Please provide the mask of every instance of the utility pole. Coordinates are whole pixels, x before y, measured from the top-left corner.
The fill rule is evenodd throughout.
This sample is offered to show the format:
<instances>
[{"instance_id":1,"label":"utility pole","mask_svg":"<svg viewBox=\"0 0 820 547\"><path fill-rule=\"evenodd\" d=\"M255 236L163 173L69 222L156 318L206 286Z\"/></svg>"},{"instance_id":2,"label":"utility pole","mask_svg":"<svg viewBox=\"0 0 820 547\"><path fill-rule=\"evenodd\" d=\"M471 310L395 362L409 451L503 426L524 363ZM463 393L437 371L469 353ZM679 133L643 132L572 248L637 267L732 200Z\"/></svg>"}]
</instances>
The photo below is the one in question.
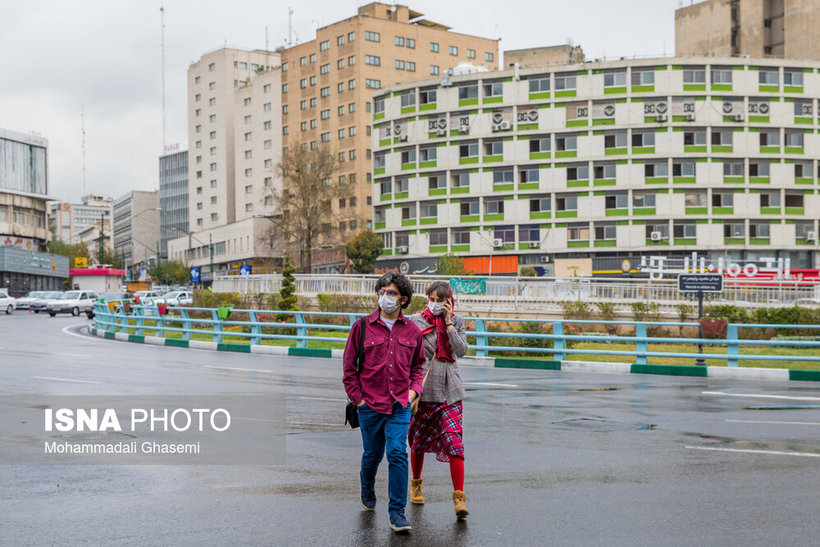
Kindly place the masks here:
<instances>
[{"instance_id":1,"label":"utility pole","mask_svg":"<svg viewBox=\"0 0 820 547\"><path fill-rule=\"evenodd\" d=\"M99 239L99 250L98 254L99 258L99 263L101 266L104 262L104 212L101 212L101 221Z\"/></svg>"},{"instance_id":2,"label":"utility pole","mask_svg":"<svg viewBox=\"0 0 820 547\"><path fill-rule=\"evenodd\" d=\"M209 240L210 262L210 272L211 284L213 284L214 278L214 250L212 234L209 234Z\"/></svg>"}]
</instances>

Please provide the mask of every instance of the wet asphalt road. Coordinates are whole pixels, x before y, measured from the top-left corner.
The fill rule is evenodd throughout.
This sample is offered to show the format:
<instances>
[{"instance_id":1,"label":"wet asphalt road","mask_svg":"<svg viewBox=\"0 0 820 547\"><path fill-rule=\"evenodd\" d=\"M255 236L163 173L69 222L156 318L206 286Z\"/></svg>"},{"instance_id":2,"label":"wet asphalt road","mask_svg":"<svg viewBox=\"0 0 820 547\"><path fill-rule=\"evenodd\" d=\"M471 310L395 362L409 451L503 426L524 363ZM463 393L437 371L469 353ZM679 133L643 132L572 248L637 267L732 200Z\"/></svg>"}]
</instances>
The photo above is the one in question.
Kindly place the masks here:
<instances>
[{"instance_id":1,"label":"wet asphalt road","mask_svg":"<svg viewBox=\"0 0 820 547\"><path fill-rule=\"evenodd\" d=\"M0 394L103 395L190 395L231 392L269 394L287 401L287 463L262 467L214 466L0 466L0 545L146 545L311 545L816 545L820 536L820 407L820 391L815 383L782 384L634 375L572 374L549 371L465 368L462 373L469 390L465 403L466 490L470 516L465 523L454 521L447 465L426 457L424 507L408 506L407 516L415 528L410 536L396 536L387 526L385 461L377 479L377 512L362 513L357 500L360 435L340 425L344 401L339 360L284 358L146 346L83 336L70 326L86 324L79 318L18 314L0 317Z\"/></svg>"}]
</instances>

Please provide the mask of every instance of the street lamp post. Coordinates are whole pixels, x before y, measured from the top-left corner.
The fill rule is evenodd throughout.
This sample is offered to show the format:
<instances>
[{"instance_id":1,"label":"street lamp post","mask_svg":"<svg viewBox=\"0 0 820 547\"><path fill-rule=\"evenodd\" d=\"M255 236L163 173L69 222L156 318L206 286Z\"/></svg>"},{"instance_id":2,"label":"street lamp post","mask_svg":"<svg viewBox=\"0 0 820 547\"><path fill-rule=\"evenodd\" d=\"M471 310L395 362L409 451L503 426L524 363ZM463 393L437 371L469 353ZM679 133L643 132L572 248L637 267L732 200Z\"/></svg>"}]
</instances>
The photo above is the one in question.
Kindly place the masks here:
<instances>
[{"instance_id":1,"label":"street lamp post","mask_svg":"<svg viewBox=\"0 0 820 547\"><path fill-rule=\"evenodd\" d=\"M104 212L101 212L101 221L99 239L99 250L98 254L99 258L99 263L101 266L104 262Z\"/></svg>"}]
</instances>

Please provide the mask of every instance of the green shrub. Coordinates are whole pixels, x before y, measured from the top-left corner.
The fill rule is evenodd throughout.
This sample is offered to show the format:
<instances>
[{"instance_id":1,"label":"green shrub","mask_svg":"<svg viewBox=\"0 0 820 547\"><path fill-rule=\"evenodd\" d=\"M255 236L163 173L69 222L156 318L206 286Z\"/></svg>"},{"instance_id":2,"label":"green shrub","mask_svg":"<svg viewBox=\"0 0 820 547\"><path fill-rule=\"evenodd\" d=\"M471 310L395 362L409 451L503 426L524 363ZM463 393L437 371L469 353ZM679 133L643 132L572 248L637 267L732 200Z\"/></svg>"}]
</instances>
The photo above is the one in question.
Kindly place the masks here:
<instances>
[{"instance_id":1,"label":"green shrub","mask_svg":"<svg viewBox=\"0 0 820 547\"><path fill-rule=\"evenodd\" d=\"M597 307L599 316L602 321L615 321L615 302L598 302L594 305ZM620 326L616 324L605 324L604 327L608 335L617 335Z\"/></svg>"}]
</instances>

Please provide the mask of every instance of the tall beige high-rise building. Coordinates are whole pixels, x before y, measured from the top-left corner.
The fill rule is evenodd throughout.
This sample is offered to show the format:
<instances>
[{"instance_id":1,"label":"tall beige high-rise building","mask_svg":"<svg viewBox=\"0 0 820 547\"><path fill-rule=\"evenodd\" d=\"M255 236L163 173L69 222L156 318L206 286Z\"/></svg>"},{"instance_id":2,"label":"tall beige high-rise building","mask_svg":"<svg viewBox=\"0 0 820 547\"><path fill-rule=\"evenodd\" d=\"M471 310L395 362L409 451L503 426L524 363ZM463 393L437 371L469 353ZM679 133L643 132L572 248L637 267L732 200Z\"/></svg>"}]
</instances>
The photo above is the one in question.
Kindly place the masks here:
<instances>
[{"instance_id":1,"label":"tall beige high-rise building","mask_svg":"<svg viewBox=\"0 0 820 547\"><path fill-rule=\"evenodd\" d=\"M723 57L736 56L769 57L810 60L820 60L820 0L708 0L677 9L675 16L675 26L676 56L710 56Z\"/></svg>"},{"instance_id":2,"label":"tall beige high-rise building","mask_svg":"<svg viewBox=\"0 0 820 547\"><path fill-rule=\"evenodd\" d=\"M431 21L406 6L372 3L360 7L355 16L318 29L314 40L285 49L282 53L282 134L284 151L299 144L315 148L326 143L337 153L341 163L338 180L350 186L348 195L333 204L335 212L341 213L344 238L352 237L370 221L372 213L370 127L371 119L371 94L381 88L398 83L445 75L445 70L467 62L493 70L499 66L498 44L496 40L452 32L448 26ZM331 249L313 250L313 271L334 271L344 264L344 249L337 246ZM408 103L405 107L408 117L416 117L426 106Z\"/></svg>"}]
</instances>

